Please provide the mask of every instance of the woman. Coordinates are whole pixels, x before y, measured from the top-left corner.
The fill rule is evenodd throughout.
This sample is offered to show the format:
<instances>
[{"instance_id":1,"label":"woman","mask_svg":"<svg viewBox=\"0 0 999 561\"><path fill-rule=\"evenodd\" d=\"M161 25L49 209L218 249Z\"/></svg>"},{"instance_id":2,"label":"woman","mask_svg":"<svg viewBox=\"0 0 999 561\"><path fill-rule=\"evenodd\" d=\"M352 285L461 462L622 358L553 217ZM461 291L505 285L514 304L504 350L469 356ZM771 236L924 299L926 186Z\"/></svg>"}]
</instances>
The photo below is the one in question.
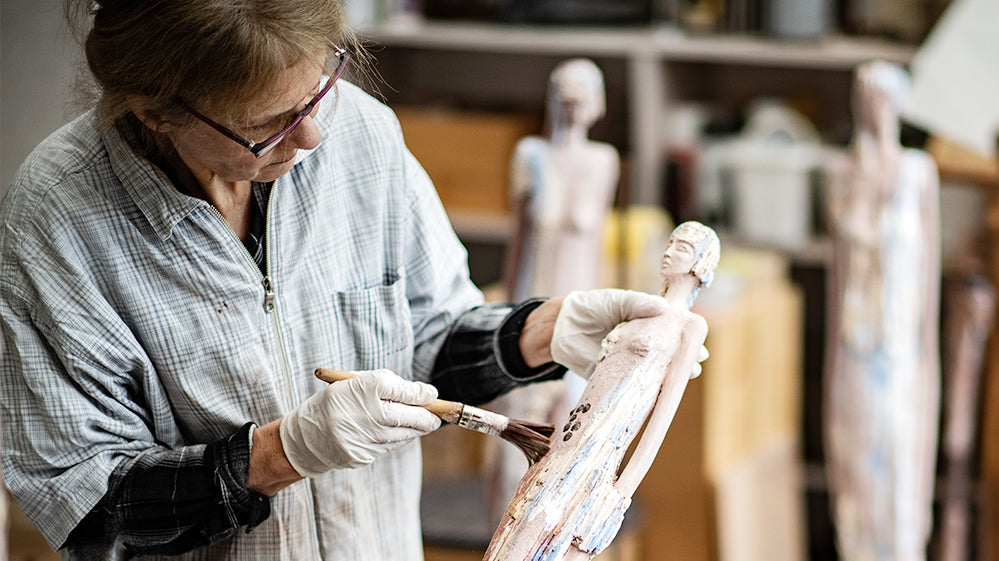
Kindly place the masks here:
<instances>
[{"instance_id":1,"label":"woman","mask_svg":"<svg viewBox=\"0 0 999 561\"><path fill-rule=\"evenodd\" d=\"M576 372L585 373L589 379L585 391L563 426L556 428L550 452L530 468L521 481L487 550L485 561L549 560L588 560L605 549L616 536L635 491L654 461L692 372L697 373L698 356L707 333L706 320L689 310L700 288L710 284L719 258L719 241L713 230L695 222L685 222L675 229L663 256L661 267L663 311L659 315L625 322L608 333L600 359L583 365L565 356L557 338L552 345L553 355ZM562 306L567 315L580 304L589 308L589 293L568 294ZM644 424L645 428L631 458L618 475L623 457ZM555 334L573 328L557 320Z\"/></svg>"},{"instance_id":2,"label":"woman","mask_svg":"<svg viewBox=\"0 0 999 561\"><path fill-rule=\"evenodd\" d=\"M92 559L180 554L187 559L421 559L419 515L420 450L417 438L440 425L421 407L439 394L469 402L483 402L517 385L560 376L563 369L550 361L551 332L560 301L486 306L468 278L465 252L453 234L430 180L407 151L393 113L339 76L355 60L363 58L335 0L201 0L122 2L86 0L72 5L93 17L85 51L101 97L95 108L53 134L24 162L0 209L0 317L7 349L0 370L5 480L21 507L54 546L71 558ZM653 306L635 294L607 291L610 307L596 316L597 332ZM311 375L318 366L359 372L358 379L326 386Z\"/></svg>"}]
</instances>

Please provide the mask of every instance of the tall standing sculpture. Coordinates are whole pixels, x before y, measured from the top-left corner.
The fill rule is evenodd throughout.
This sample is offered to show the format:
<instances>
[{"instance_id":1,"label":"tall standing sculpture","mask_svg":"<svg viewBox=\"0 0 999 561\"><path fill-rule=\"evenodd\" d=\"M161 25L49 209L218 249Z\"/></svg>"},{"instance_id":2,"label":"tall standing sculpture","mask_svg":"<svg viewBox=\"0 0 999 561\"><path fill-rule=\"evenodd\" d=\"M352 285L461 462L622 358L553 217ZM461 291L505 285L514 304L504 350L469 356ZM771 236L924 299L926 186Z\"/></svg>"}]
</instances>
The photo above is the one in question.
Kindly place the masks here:
<instances>
[{"instance_id":1,"label":"tall standing sculpture","mask_svg":"<svg viewBox=\"0 0 999 561\"><path fill-rule=\"evenodd\" d=\"M547 130L545 136L526 136L517 143L511 163L511 192L516 228L510 245L504 272L508 297L515 301L536 297L562 296L572 291L599 288L600 280L603 226L613 203L620 172L619 154L611 144L589 140L588 131L605 113L605 93L602 72L590 59L576 58L560 62L550 75L547 96ZM565 382L550 382L517 389L493 402L494 408L514 418L555 423L566 412L568 402L577 398L583 384L576 376L568 375ZM491 522L496 521L528 465L520 452L507 445L499 448L490 468L489 510Z\"/></svg>"},{"instance_id":2,"label":"tall standing sculpture","mask_svg":"<svg viewBox=\"0 0 999 561\"><path fill-rule=\"evenodd\" d=\"M620 324L604 338L602 353L581 397L569 417L557 426L550 452L525 473L484 556L487 561L548 561L589 559L606 548L616 536L633 495L654 460L675 413L699 357L707 331L705 319L689 310L700 288L710 283L719 257L719 241L713 230L695 222L686 222L675 228L662 259L664 313ZM618 474L624 456L645 423L645 427L629 461Z\"/></svg>"},{"instance_id":3,"label":"tall standing sculpture","mask_svg":"<svg viewBox=\"0 0 999 561\"><path fill-rule=\"evenodd\" d=\"M597 288L599 284L602 228L613 203L620 172L619 154L613 145L588 139L589 130L605 113L605 97L603 77L599 68L589 59L570 59L559 64L550 75L547 97L547 135L523 137L516 145L511 164L511 192L517 227L510 247L505 274L510 298L515 300L538 296L564 295L570 291Z\"/></svg>"},{"instance_id":4,"label":"tall standing sculpture","mask_svg":"<svg viewBox=\"0 0 999 561\"><path fill-rule=\"evenodd\" d=\"M939 245L938 174L933 160L924 152L901 147L899 118L908 86L908 76L899 66L875 61L857 68L854 90L855 131L851 155L836 164L830 174L830 205L833 255L830 269L826 359L825 443L834 522L840 554L845 561L924 561L932 522L931 513L940 404L940 378L938 334L940 260Z\"/></svg>"}]
</instances>

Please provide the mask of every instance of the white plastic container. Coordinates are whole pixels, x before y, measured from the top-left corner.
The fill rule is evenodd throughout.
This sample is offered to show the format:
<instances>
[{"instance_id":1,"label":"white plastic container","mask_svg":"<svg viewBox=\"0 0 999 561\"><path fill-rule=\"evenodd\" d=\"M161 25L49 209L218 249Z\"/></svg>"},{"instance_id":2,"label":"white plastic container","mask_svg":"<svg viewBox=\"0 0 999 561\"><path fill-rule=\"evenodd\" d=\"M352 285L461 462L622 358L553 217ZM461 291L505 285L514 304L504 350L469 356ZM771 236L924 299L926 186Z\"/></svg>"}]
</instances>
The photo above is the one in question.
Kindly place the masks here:
<instances>
[{"instance_id":1,"label":"white plastic container","mask_svg":"<svg viewBox=\"0 0 999 561\"><path fill-rule=\"evenodd\" d=\"M734 233L747 242L773 246L790 250L803 248L812 240L813 188L813 173L820 169L823 151L813 127L802 116L779 104L769 103L760 106L753 112L742 134L730 144L722 164L731 180L731 214Z\"/></svg>"}]
</instances>

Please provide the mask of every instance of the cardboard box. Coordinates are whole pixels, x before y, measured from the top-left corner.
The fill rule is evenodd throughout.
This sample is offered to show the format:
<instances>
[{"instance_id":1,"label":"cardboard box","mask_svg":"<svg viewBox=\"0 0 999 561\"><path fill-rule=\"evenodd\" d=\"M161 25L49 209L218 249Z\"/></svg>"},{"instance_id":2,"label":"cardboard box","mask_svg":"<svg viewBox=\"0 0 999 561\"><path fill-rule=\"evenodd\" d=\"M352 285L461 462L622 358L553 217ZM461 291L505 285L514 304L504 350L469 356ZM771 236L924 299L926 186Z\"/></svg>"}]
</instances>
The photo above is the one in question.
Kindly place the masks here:
<instances>
[{"instance_id":1,"label":"cardboard box","mask_svg":"<svg viewBox=\"0 0 999 561\"><path fill-rule=\"evenodd\" d=\"M540 133L540 121L529 115L397 107L396 111L409 149L421 163L433 181L449 214L465 212L506 215L509 211L509 168L513 150L518 140L527 135Z\"/></svg>"}]
</instances>

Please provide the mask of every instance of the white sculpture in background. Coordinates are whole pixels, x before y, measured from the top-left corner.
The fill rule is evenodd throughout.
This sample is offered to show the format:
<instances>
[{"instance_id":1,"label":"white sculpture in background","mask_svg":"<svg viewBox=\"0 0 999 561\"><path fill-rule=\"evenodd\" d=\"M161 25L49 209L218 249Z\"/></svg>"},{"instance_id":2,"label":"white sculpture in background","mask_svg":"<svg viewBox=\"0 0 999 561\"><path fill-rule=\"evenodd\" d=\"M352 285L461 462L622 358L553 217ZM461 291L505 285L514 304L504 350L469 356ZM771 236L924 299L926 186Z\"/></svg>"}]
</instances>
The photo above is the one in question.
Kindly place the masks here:
<instances>
[{"instance_id":1,"label":"white sculpture in background","mask_svg":"<svg viewBox=\"0 0 999 561\"><path fill-rule=\"evenodd\" d=\"M940 399L938 332L940 253L938 173L934 161L922 151L901 147L899 117L908 89L908 76L899 66L877 61L857 68L854 90L855 133L851 154L835 164L830 174L830 225L834 250L830 271L826 358L825 443L834 522L840 554L845 561L924 561L932 523L931 503L933 494Z\"/></svg>"},{"instance_id":2,"label":"white sculpture in background","mask_svg":"<svg viewBox=\"0 0 999 561\"><path fill-rule=\"evenodd\" d=\"M563 361L578 372L593 371L580 399L567 418L557 425L550 452L527 470L506 510L485 554L486 561L541 561L586 560L603 551L617 535L634 493L650 468L671 423L692 372L696 373L708 327L703 317L689 310L699 290L711 282L719 258L720 244L713 230L697 222L685 222L674 230L661 261L663 312L655 316L632 320L618 325L605 338L597 365ZM562 307L579 305L580 293L569 294ZM620 466L632 442L641 433L627 464Z\"/></svg>"},{"instance_id":3,"label":"white sculpture in background","mask_svg":"<svg viewBox=\"0 0 999 561\"><path fill-rule=\"evenodd\" d=\"M547 98L548 133L546 137L528 135L517 143L511 165L511 194L517 220L517 226L506 273L510 299L517 300L537 296L565 295L572 290L597 288L599 284L602 228L612 205L618 182L620 164L618 152L612 145L587 139L589 130L605 113L605 97L602 73L589 59L572 59L559 64L551 73Z\"/></svg>"},{"instance_id":4,"label":"white sculpture in background","mask_svg":"<svg viewBox=\"0 0 999 561\"><path fill-rule=\"evenodd\" d=\"M603 77L599 68L590 59L576 58L561 62L551 73L547 93L547 135L524 137L517 143L511 163L511 192L516 228L504 268L508 299L518 301L533 297L563 296L571 291L598 288L600 284L603 227L613 203L620 172L619 154L612 145L588 139L589 130L605 113L605 95ZM493 408L513 418L550 423L562 418L568 403L577 399L585 383L570 373L564 382L549 382L517 389L493 402ZM490 468L490 520L495 522L527 467L523 454L509 446L501 446Z\"/></svg>"}]
</instances>

